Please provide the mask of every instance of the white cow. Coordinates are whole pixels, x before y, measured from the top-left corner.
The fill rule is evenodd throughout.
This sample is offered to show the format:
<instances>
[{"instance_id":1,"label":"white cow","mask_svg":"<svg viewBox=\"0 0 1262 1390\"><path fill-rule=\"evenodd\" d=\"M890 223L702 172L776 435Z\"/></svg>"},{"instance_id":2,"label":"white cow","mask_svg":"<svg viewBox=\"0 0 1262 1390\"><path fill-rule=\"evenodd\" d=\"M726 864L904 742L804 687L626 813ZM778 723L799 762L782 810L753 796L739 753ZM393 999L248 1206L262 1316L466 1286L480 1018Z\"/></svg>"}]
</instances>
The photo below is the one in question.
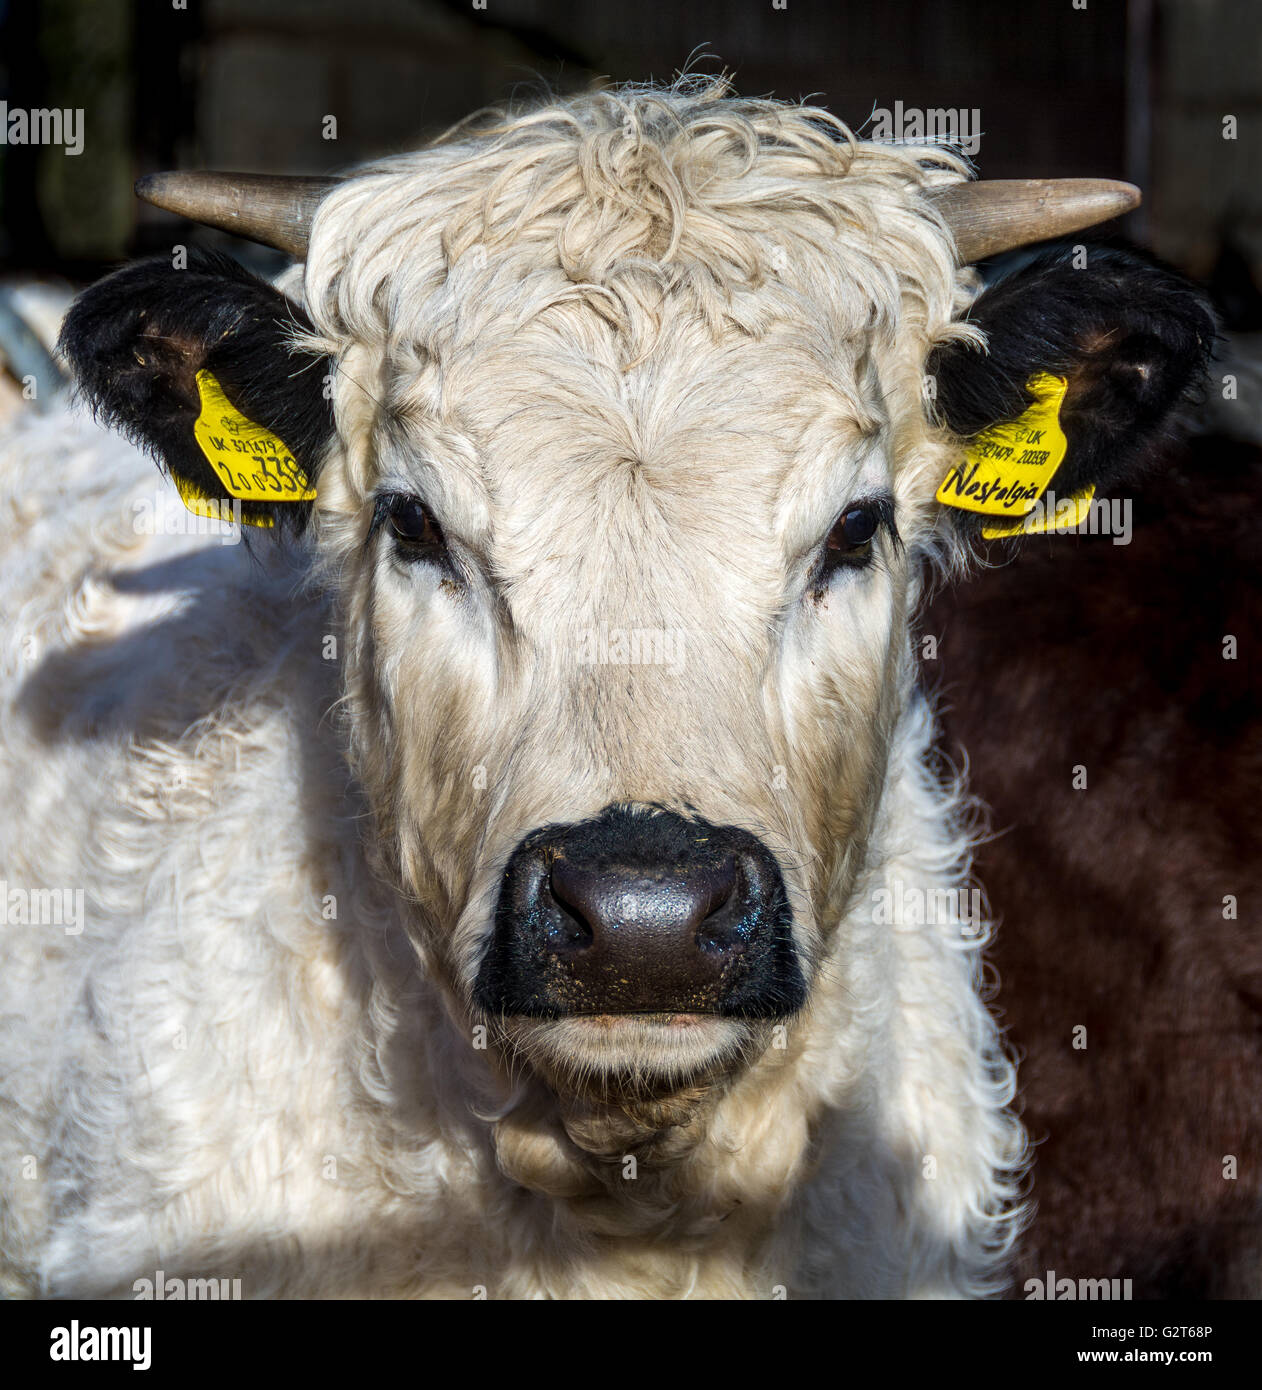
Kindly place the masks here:
<instances>
[{"instance_id":1,"label":"white cow","mask_svg":"<svg viewBox=\"0 0 1262 1390\"><path fill-rule=\"evenodd\" d=\"M963 1296L996 1291L1021 1218L1022 1129L1009 1108L1015 1081L981 983L986 926L966 910L972 814L960 788L931 765L932 716L913 684L912 623L926 564L961 562L980 523L968 436L1048 408L1069 442L1056 491L1118 482L1202 367L1211 327L1196 293L1142 256L1094 249L1085 270L1052 252L982 297L965 260L1102 219L1134 202L1126 187L970 184L949 152L859 143L827 113L685 85L594 94L514 114L332 183L167 175L143 188L155 201L287 248L305 261L288 298L217 256L132 265L86 292L66 322L62 347L96 413L155 456L193 508L236 505L248 533L194 516L144 455L86 418L49 418L9 433L0 461L9 542L0 560L6 620L0 810L0 1270L13 1293L132 1296L157 1278L239 1279L245 1296ZM1025 389L1039 375L1060 384L1052 407Z\"/></svg>"}]
</instances>

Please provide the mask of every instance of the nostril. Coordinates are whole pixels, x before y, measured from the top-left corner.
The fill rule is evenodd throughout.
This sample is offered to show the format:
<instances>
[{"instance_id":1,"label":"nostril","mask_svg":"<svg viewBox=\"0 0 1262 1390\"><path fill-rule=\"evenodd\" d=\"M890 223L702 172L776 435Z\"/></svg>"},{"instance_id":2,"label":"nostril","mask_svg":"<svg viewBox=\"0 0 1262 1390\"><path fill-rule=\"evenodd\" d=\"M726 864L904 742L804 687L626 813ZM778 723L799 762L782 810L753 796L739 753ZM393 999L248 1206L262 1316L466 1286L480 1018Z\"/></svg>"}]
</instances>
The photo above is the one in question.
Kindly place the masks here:
<instances>
[{"instance_id":1,"label":"nostril","mask_svg":"<svg viewBox=\"0 0 1262 1390\"><path fill-rule=\"evenodd\" d=\"M592 943L600 906L592 898L590 882L586 876L573 870L564 859L556 859L547 880L557 912L548 935L561 944L573 949L580 949Z\"/></svg>"},{"instance_id":2,"label":"nostril","mask_svg":"<svg viewBox=\"0 0 1262 1390\"><path fill-rule=\"evenodd\" d=\"M701 911L696 933L696 943L704 952L725 953L743 944L738 928L742 915L737 901L742 895L737 892L740 877L735 859L730 857L723 864L707 872L703 883L698 884L704 895L700 900Z\"/></svg>"},{"instance_id":3,"label":"nostril","mask_svg":"<svg viewBox=\"0 0 1262 1390\"><path fill-rule=\"evenodd\" d=\"M702 922L721 911L729 903L736 888L737 876L735 860L730 857L717 866L690 870L684 882L696 901L699 917Z\"/></svg>"}]
</instances>

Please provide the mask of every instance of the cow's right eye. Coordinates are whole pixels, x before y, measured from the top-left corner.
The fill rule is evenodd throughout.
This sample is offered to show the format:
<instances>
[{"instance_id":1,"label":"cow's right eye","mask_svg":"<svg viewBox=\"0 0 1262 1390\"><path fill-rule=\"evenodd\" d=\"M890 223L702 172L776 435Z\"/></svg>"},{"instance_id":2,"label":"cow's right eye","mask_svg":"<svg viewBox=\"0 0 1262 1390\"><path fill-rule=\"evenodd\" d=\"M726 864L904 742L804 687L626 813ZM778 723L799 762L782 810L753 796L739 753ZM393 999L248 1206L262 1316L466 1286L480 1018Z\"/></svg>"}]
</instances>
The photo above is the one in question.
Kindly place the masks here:
<instances>
[{"instance_id":1,"label":"cow's right eye","mask_svg":"<svg viewBox=\"0 0 1262 1390\"><path fill-rule=\"evenodd\" d=\"M431 553L444 547L445 539L441 528L427 507L417 497L397 496L390 499L388 514L388 522L402 555L417 558L426 553Z\"/></svg>"}]
</instances>

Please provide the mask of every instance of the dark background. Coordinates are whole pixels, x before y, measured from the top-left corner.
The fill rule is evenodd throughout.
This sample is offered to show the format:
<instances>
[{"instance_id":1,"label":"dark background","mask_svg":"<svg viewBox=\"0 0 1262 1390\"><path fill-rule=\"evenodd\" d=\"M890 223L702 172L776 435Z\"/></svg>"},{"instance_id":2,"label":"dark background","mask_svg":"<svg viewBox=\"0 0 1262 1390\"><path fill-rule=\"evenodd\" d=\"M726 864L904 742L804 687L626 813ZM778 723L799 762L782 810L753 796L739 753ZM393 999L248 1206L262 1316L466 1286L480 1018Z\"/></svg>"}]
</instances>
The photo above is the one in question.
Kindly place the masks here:
<instances>
[{"instance_id":1,"label":"dark background","mask_svg":"<svg viewBox=\"0 0 1262 1390\"><path fill-rule=\"evenodd\" d=\"M135 204L133 179L156 169L206 167L268 172L324 172L419 142L475 108L545 82L565 92L601 80L668 79L681 65L731 69L742 94L815 98L860 130L876 106L979 108L984 133L977 161L983 177L1113 175L1140 183L1148 196L1126 230L1193 273L1207 274L1226 236L1255 264L1262 256L1262 195L1257 180L1262 62L1262 5L1245 0L1004 0L789 0L781 10L770 0L487 0L485 11L459 0L0 0L0 96L11 108L80 107L85 110L85 152L72 158L56 147L0 146L0 262L12 269L91 277L129 254L170 245L172 220ZM1237 140L1221 136L1225 115L1239 119ZM337 117L337 140L322 137L327 114Z\"/></svg>"}]
</instances>

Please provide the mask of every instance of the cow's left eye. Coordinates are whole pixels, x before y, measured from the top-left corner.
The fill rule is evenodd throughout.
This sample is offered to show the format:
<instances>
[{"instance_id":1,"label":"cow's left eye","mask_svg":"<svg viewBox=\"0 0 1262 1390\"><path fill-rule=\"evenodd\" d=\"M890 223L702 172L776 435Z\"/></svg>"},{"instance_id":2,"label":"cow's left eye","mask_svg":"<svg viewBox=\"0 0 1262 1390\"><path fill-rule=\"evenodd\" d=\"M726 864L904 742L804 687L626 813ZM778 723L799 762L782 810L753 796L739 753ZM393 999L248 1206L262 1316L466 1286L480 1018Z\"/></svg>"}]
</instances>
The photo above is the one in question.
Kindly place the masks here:
<instances>
[{"instance_id":1,"label":"cow's left eye","mask_svg":"<svg viewBox=\"0 0 1262 1390\"><path fill-rule=\"evenodd\" d=\"M445 538L439 524L430 511L420 499L414 496L394 495L383 500L381 520L385 521L394 537L399 553L406 558L417 558L440 551L445 545Z\"/></svg>"},{"instance_id":2,"label":"cow's left eye","mask_svg":"<svg viewBox=\"0 0 1262 1390\"><path fill-rule=\"evenodd\" d=\"M900 542L894 519L894 504L891 496L880 495L853 502L848 505L834 523L826 538L817 575L823 581L840 568L863 569L871 563L875 551L878 532L884 526L895 548Z\"/></svg>"},{"instance_id":3,"label":"cow's left eye","mask_svg":"<svg viewBox=\"0 0 1262 1390\"><path fill-rule=\"evenodd\" d=\"M829 563L865 564L870 557L873 539L883 519L880 507L874 503L865 503L852 506L842 513L829 533L825 545L825 560Z\"/></svg>"},{"instance_id":4,"label":"cow's left eye","mask_svg":"<svg viewBox=\"0 0 1262 1390\"><path fill-rule=\"evenodd\" d=\"M869 545L880 524L880 517L875 507L867 504L853 507L842 514L830 533L827 542L827 548L831 550L853 552Z\"/></svg>"}]
</instances>

